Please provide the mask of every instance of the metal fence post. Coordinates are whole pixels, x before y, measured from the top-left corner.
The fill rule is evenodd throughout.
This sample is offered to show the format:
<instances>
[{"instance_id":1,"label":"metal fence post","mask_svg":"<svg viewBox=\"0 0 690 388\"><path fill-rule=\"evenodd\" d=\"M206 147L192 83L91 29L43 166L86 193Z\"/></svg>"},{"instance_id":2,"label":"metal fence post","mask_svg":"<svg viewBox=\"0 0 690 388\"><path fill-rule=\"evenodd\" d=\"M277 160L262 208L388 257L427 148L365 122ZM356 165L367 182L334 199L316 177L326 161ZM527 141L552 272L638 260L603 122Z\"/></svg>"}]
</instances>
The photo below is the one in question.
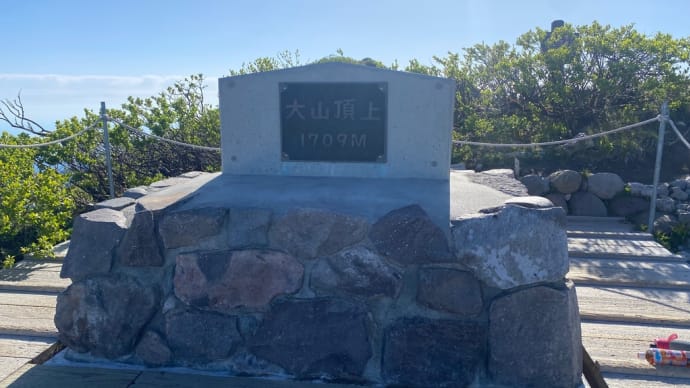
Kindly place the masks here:
<instances>
[{"instance_id":1,"label":"metal fence post","mask_svg":"<svg viewBox=\"0 0 690 388\"><path fill-rule=\"evenodd\" d=\"M658 133L657 149L654 173L652 195L650 199L650 206L648 224L648 229L649 233L654 233L654 224L656 209L657 190L659 182L664 140L666 123L669 117L668 102L663 102L661 109L661 118Z\"/></svg>"},{"instance_id":2,"label":"metal fence post","mask_svg":"<svg viewBox=\"0 0 690 388\"><path fill-rule=\"evenodd\" d=\"M100 102L100 115L103 122L104 143L105 153L106 166L109 186L109 192L110 198L114 198L114 187L112 171L111 154L107 121L105 102Z\"/></svg>"}]
</instances>

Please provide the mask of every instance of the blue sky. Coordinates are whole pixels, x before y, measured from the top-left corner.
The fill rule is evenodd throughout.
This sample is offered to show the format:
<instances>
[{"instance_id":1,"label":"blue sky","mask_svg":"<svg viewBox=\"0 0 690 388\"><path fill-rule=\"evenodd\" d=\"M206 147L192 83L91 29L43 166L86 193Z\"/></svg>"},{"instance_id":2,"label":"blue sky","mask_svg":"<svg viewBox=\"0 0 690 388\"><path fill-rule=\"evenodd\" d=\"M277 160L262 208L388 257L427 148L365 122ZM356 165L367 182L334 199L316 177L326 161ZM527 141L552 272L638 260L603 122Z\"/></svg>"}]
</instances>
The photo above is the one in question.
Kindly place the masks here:
<instances>
[{"instance_id":1,"label":"blue sky","mask_svg":"<svg viewBox=\"0 0 690 388\"><path fill-rule=\"evenodd\" d=\"M208 100L216 104L216 79L258 57L273 56L285 50L299 50L303 63L343 50L346 55L359 59L370 56L389 65L396 59L402 66L414 57L424 64L431 64L433 55L445 56L448 51L458 52L477 43L514 42L519 35L537 27L548 29L552 20L561 19L576 25L598 22L615 26L633 23L640 32L651 35L661 31L678 38L690 36L690 3L686 0L520 0L395 0L255 0L251 1L215 0L114 0L108 1L60 0L0 0L2 49L0 59L0 99L14 99L20 90L27 114L51 130L54 121L82 115L84 107L97 111L101 100L111 107L118 107L129 95L145 97L156 94L172 83L190 74L202 73L209 79ZM6 124L0 123L0 131L9 129Z\"/></svg>"}]
</instances>

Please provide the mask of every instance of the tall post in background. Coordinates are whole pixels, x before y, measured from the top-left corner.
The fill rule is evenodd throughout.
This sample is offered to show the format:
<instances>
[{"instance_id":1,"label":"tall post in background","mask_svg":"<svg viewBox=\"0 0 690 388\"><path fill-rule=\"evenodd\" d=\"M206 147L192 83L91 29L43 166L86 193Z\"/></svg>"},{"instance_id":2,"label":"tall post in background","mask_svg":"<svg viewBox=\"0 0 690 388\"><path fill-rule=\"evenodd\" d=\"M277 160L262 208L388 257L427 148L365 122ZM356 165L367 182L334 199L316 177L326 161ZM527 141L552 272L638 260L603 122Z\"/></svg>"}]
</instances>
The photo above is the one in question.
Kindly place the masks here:
<instances>
[{"instance_id":1,"label":"tall post in background","mask_svg":"<svg viewBox=\"0 0 690 388\"><path fill-rule=\"evenodd\" d=\"M109 192L110 198L114 198L114 187L112 171L111 154L107 121L105 102L101 102L100 109L100 115L103 122L104 143L105 153L106 166L109 186Z\"/></svg>"},{"instance_id":2,"label":"tall post in background","mask_svg":"<svg viewBox=\"0 0 690 388\"><path fill-rule=\"evenodd\" d=\"M653 188L650 200L650 206L648 224L648 229L649 233L654 233L654 225L656 206L657 191L659 183L663 148L666 124L669 117L668 102L663 102L661 109L661 117L660 121L657 145L657 149L655 165L653 181Z\"/></svg>"}]
</instances>

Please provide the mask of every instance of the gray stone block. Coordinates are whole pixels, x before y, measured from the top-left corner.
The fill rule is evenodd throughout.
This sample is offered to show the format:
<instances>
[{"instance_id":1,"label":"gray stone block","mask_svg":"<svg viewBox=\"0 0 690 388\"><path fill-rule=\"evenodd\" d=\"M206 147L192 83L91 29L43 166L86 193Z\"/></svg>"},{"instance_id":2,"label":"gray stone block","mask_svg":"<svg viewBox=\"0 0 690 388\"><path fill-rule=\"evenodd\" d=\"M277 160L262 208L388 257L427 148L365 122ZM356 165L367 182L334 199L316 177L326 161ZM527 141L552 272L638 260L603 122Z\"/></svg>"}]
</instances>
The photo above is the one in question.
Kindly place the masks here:
<instances>
[{"instance_id":1,"label":"gray stone block","mask_svg":"<svg viewBox=\"0 0 690 388\"><path fill-rule=\"evenodd\" d=\"M75 218L70 246L64 261L60 274L61 278L70 278L75 282L90 276L108 273L111 268L115 249L123 237L127 228L127 221L123 213L115 210L104 208L79 215Z\"/></svg>"},{"instance_id":2,"label":"gray stone block","mask_svg":"<svg viewBox=\"0 0 690 388\"><path fill-rule=\"evenodd\" d=\"M681 201L685 201L687 200L689 196L683 189L676 187L671 187L671 192L670 197L677 200Z\"/></svg>"},{"instance_id":3,"label":"gray stone block","mask_svg":"<svg viewBox=\"0 0 690 388\"><path fill-rule=\"evenodd\" d=\"M309 209L298 209L289 212L284 216L277 219L272 225L269 231L269 239L271 247L284 250L299 258L310 259L320 256L333 254L346 247L354 245L363 240L366 236L368 229L368 224L365 219L321 210Z\"/></svg>"},{"instance_id":4,"label":"gray stone block","mask_svg":"<svg viewBox=\"0 0 690 388\"><path fill-rule=\"evenodd\" d=\"M661 212L670 213L675 211L676 209L676 201L674 201L674 199L666 197L667 198L657 198L656 203L656 209Z\"/></svg>"},{"instance_id":5,"label":"gray stone block","mask_svg":"<svg viewBox=\"0 0 690 388\"><path fill-rule=\"evenodd\" d=\"M591 175L587 178L588 184L588 191L592 193L601 199L611 199L613 198L624 190L625 184L618 174L604 172L602 173L596 173Z\"/></svg>"},{"instance_id":6,"label":"gray stone block","mask_svg":"<svg viewBox=\"0 0 690 388\"><path fill-rule=\"evenodd\" d=\"M524 197L517 197L509 199L503 202L506 205L515 205L524 207L529 208L550 208L555 206L548 198L537 196L526 196Z\"/></svg>"},{"instance_id":7,"label":"gray stone block","mask_svg":"<svg viewBox=\"0 0 690 388\"><path fill-rule=\"evenodd\" d=\"M175 359L187 362L203 363L226 358L232 354L243 341L237 329L237 318L233 316L226 316L216 313L191 310L173 311L165 315L165 328L167 341Z\"/></svg>"},{"instance_id":8,"label":"gray stone block","mask_svg":"<svg viewBox=\"0 0 690 388\"><path fill-rule=\"evenodd\" d=\"M494 382L510 386L557 387L571 388L581 385L582 359L580 322L576 295L574 285L568 282L566 289L559 290L542 286L522 290L496 299L490 307L489 350L489 373Z\"/></svg>"},{"instance_id":9,"label":"gray stone block","mask_svg":"<svg viewBox=\"0 0 690 388\"><path fill-rule=\"evenodd\" d=\"M449 261L451 257L447 239L444 233L428 216L420 206L412 205L389 212L372 226L369 237L381 255L402 264L420 264L434 262Z\"/></svg>"},{"instance_id":10,"label":"gray stone block","mask_svg":"<svg viewBox=\"0 0 690 388\"><path fill-rule=\"evenodd\" d=\"M674 216L667 214L663 214L656 218L653 223L655 232L659 232L668 234L672 233L674 228L679 225L679 221Z\"/></svg>"},{"instance_id":11,"label":"gray stone block","mask_svg":"<svg viewBox=\"0 0 690 388\"><path fill-rule=\"evenodd\" d=\"M401 284L402 273L394 267L386 263L382 257L363 246L358 246L343 250L335 255L326 257L318 260L312 269L310 282L311 288L326 294L332 295L341 293L368 297L380 295L393 297L398 294Z\"/></svg>"},{"instance_id":12,"label":"gray stone block","mask_svg":"<svg viewBox=\"0 0 690 388\"><path fill-rule=\"evenodd\" d=\"M219 251L196 254L183 254L177 256L173 283L175 295L186 304L199 308L212 310L229 314L239 307L258 309L266 308L268 303L277 296L296 292L301 287L304 271L303 266L294 257L281 252L262 250L245 250L241 251Z\"/></svg>"},{"instance_id":13,"label":"gray stone block","mask_svg":"<svg viewBox=\"0 0 690 388\"><path fill-rule=\"evenodd\" d=\"M386 385L406 387L467 387L474 381L485 360L487 329L481 323L469 321L419 319L402 319L389 328L385 334L384 351L382 365L382 374Z\"/></svg>"},{"instance_id":14,"label":"gray stone block","mask_svg":"<svg viewBox=\"0 0 690 388\"><path fill-rule=\"evenodd\" d=\"M607 208L601 199L595 195L589 192L577 192L573 193L569 201L569 207L571 215L578 216L582 216L607 217Z\"/></svg>"},{"instance_id":15,"label":"gray stone block","mask_svg":"<svg viewBox=\"0 0 690 388\"><path fill-rule=\"evenodd\" d=\"M120 264L124 266L136 267L153 266L163 266L164 260L155 231L154 212L146 211L140 211L135 214L131 224L124 237L118 249L117 253Z\"/></svg>"},{"instance_id":16,"label":"gray stone block","mask_svg":"<svg viewBox=\"0 0 690 388\"><path fill-rule=\"evenodd\" d=\"M170 249L195 245L199 244L201 240L217 236L221 233L227 214L227 210L222 208L203 208L199 209L195 209L171 212L164 214L159 222L158 230L165 249Z\"/></svg>"},{"instance_id":17,"label":"gray stone block","mask_svg":"<svg viewBox=\"0 0 690 388\"><path fill-rule=\"evenodd\" d=\"M567 201L564 194L558 193L550 193L546 195L545 194L545 198L552 202L554 206L557 206L562 208L565 212L567 214L569 213L569 209Z\"/></svg>"},{"instance_id":18,"label":"gray stone block","mask_svg":"<svg viewBox=\"0 0 690 388\"><path fill-rule=\"evenodd\" d=\"M118 198L111 199L104 201L100 202L94 205L94 209L100 209L107 208L115 210L121 210L135 203L135 199L128 197L120 197Z\"/></svg>"},{"instance_id":19,"label":"gray stone block","mask_svg":"<svg viewBox=\"0 0 690 388\"><path fill-rule=\"evenodd\" d=\"M367 312L361 305L343 299L317 298L287 301L276 304L266 316L249 344L248 349L257 356L280 366L298 378L323 378L349 380L361 380L365 366L372 354L370 347Z\"/></svg>"},{"instance_id":20,"label":"gray stone block","mask_svg":"<svg viewBox=\"0 0 690 388\"><path fill-rule=\"evenodd\" d=\"M468 266L480 280L493 287L504 289L540 282L548 282L561 281L568 270L569 264L565 227L566 221L565 214L562 209L557 207L546 209L532 209L516 206L507 206L498 212L454 222L452 232L456 254L459 260Z\"/></svg>"},{"instance_id":21,"label":"gray stone block","mask_svg":"<svg viewBox=\"0 0 690 388\"><path fill-rule=\"evenodd\" d=\"M642 197L630 196L620 196L611 200L608 208L611 215L622 217L630 217L645 211L648 211L650 203L648 199Z\"/></svg>"},{"instance_id":22,"label":"gray stone block","mask_svg":"<svg viewBox=\"0 0 690 388\"><path fill-rule=\"evenodd\" d=\"M131 352L144 327L153 316L158 306L159 296L153 286L142 284L134 278L120 274L109 277L98 276L74 283L58 296L55 320L55 324L59 332L59 339L70 348L80 352L90 352L94 355L113 359Z\"/></svg>"},{"instance_id":23,"label":"gray stone block","mask_svg":"<svg viewBox=\"0 0 690 388\"><path fill-rule=\"evenodd\" d=\"M582 179L582 175L576 171L570 170L559 170L549 175L548 179L552 189L563 194L568 194L576 192L580 188Z\"/></svg>"},{"instance_id":24,"label":"gray stone block","mask_svg":"<svg viewBox=\"0 0 690 388\"><path fill-rule=\"evenodd\" d=\"M146 186L139 186L137 187L131 188L126 190L123 194L124 197L128 197L136 200L137 199L149 194L149 191Z\"/></svg>"},{"instance_id":25,"label":"gray stone block","mask_svg":"<svg viewBox=\"0 0 690 388\"><path fill-rule=\"evenodd\" d=\"M469 272L443 268L423 268L419 270L419 277L417 297L417 301L421 304L430 308L451 313L472 316L478 315L481 311L483 306L481 288L480 282Z\"/></svg>"},{"instance_id":26,"label":"gray stone block","mask_svg":"<svg viewBox=\"0 0 690 388\"><path fill-rule=\"evenodd\" d=\"M254 248L266 247L268 244L268 232L270 225L272 215L272 211L267 209L251 208L231 208L229 212L228 243L230 248L236 249L249 247Z\"/></svg>"},{"instance_id":27,"label":"gray stone block","mask_svg":"<svg viewBox=\"0 0 690 388\"><path fill-rule=\"evenodd\" d=\"M534 174L529 174L519 179L522 184L526 187L529 195L533 195L537 196L545 194L549 191L549 181L538 175Z\"/></svg>"},{"instance_id":28,"label":"gray stone block","mask_svg":"<svg viewBox=\"0 0 690 388\"><path fill-rule=\"evenodd\" d=\"M172 361L172 353L162 337L158 333L149 330L145 332L136 347L135 351L135 355L141 359L146 366L157 367L167 365Z\"/></svg>"}]
</instances>

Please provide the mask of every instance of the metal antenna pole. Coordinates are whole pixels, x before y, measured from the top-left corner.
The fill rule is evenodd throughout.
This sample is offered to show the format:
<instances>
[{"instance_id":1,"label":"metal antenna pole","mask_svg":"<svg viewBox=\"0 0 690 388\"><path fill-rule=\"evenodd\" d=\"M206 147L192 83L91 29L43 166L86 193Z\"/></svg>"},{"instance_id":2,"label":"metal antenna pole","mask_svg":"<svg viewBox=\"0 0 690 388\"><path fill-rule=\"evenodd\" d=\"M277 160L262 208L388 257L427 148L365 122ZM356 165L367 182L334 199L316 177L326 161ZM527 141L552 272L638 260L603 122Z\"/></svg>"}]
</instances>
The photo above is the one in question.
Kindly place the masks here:
<instances>
[{"instance_id":1,"label":"metal antenna pole","mask_svg":"<svg viewBox=\"0 0 690 388\"><path fill-rule=\"evenodd\" d=\"M105 151L105 156L106 164L109 186L109 192L110 198L114 198L114 187L112 171L111 154L107 121L105 102L100 102L100 115L103 122L104 143Z\"/></svg>"},{"instance_id":2,"label":"metal antenna pole","mask_svg":"<svg viewBox=\"0 0 690 388\"><path fill-rule=\"evenodd\" d=\"M663 102L661 109L661 118L658 133L657 149L654 173L652 195L650 199L650 206L648 224L648 229L649 233L654 233L654 222L656 214L656 206L657 190L659 183L663 148L666 124L669 117L668 102Z\"/></svg>"}]
</instances>

